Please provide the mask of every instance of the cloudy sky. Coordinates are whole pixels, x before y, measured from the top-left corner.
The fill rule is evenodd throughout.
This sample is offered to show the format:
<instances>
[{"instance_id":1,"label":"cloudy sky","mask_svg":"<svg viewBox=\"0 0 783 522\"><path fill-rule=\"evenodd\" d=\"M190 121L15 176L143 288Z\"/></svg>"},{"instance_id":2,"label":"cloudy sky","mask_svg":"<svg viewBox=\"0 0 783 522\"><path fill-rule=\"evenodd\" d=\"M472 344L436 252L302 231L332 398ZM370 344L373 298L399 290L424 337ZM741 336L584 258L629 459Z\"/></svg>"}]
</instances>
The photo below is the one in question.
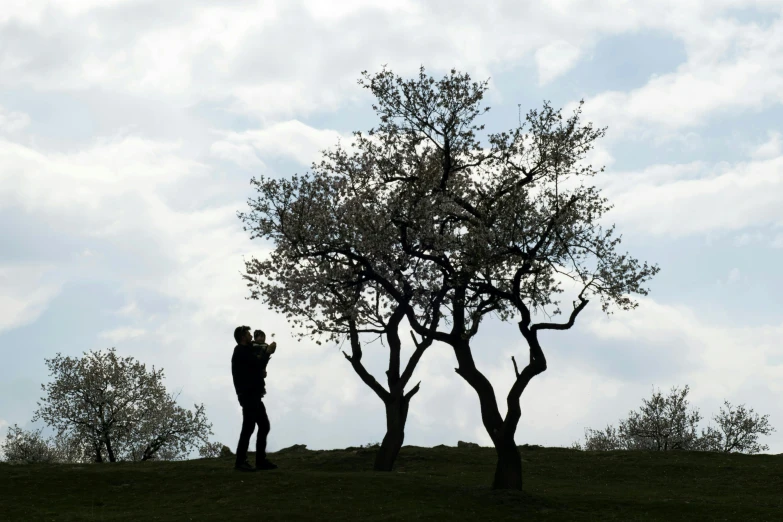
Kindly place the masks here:
<instances>
[{"instance_id":1,"label":"cloudy sky","mask_svg":"<svg viewBox=\"0 0 783 522\"><path fill-rule=\"evenodd\" d=\"M230 377L233 327L243 323L275 333L280 347L269 367L267 406L271 420L270 451L301 442L316 450L379 442L386 426L380 401L360 381L336 347L294 342L284 318L245 298L243 256L263 256L271 245L249 239L236 215L253 195L249 182L253 175L285 176L305 172L322 150L376 124L369 93L356 84L362 70L377 72L385 63L397 74L412 78L420 65L439 78L453 66L479 80L491 78L486 100L493 109L479 121L495 132L516 127L519 112L541 107L545 98L568 112L583 97L585 119L609 128L590 160L607 170L596 180L615 207L607 216L624 236L623 248L662 267L637 310L606 316L592 302L571 331L542 333L549 368L525 390L517 442L561 447L583 437L584 428L615 424L656 388L691 385L691 401L708 420L726 399L768 414L777 432L764 439L773 454L783 452L783 144L783 0L551 0L547 2L414 0L166 0L4 0L0 16L0 358L0 427L15 423L28 427L47 374L44 358L109 347L165 370L168 389L181 392L181 404L205 403L217 439L235 448L241 420ZM447 347L432 346L413 377L423 382L408 419L406 443L427 446L466 440L488 445L474 391L454 373L455 359ZM474 345L478 365L492 381L502 404L514 376L510 356L525 357L526 347L513 324L486 322ZM366 365L380 378L386 366L384 347L377 343L366 347Z\"/></svg>"}]
</instances>

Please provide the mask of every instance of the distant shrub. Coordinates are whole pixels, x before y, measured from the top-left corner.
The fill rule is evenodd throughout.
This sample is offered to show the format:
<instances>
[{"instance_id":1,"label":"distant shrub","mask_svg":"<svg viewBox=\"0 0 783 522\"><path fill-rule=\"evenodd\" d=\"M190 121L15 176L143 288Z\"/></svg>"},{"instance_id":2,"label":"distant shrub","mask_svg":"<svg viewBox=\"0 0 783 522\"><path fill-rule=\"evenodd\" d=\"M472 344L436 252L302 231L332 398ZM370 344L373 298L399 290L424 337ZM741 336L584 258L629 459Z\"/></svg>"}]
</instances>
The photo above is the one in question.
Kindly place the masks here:
<instances>
[{"instance_id":1,"label":"distant shrub","mask_svg":"<svg viewBox=\"0 0 783 522\"><path fill-rule=\"evenodd\" d=\"M56 459L56 455L50 443L41 434L41 430L31 431L26 431L15 424L8 427L6 438L2 444L2 456L4 461L17 464L27 463L54 462Z\"/></svg>"},{"instance_id":2,"label":"distant shrub","mask_svg":"<svg viewBox=\"0 0 783 522\"><path fill-rule=\"evenodd\" d=\"M702 429L702 437L700 437L700 449L706 451L715 451L727 453L732 452L751 454L756 454L769 449L768 445L759 445L758 440L759 435L769 435L775 430L768 422L769 415L760 416L754 413L753 409L746 409L744 405L740 405L733 409L729 401L724 401L725 411L722 407L719 414L712 419L719 425L717 429L709 425L706 431Z\"/></svg>"},{"instance_id":3,"label":"distant shrub","mask_svg":"<svg viewBox=\"0 0 783 522\"><path fill-rule=\"evenodd\" d=\"M681 391L674 387L668 397L664 397L660 392L654 393L650 400L644 399L640 411L631 411L628 418L620 422L618 430L609 424L604 431L585 429L585 445L576 442L572 445L573 449L592 451L631 450L635 449L665 451L676 450L733 452L752 454L767 450L769 446L757 444L759 435L768 435L775 429L769 425L768 415L760 416L742 405L734 409L728 401L724 401L725 409L721 408L720 413L713 418L718 426L717 430L711 426L697 434L696 425L702 419L697 409L688 410L687 395L690 389L687 385Z\"/></svg>"},{"instance_id":4,"label":"distant shrub","mask_svg":"<svg viewBox=\"0 0 783 522\"><path fill-rule=\"evenodd\" d=\"M224 458L233 456L231 449L227 446L219 442L208 442L199 448L199 455L203 458Z\"/></svg>"},{"instance_id":5,"label":"distant shrub","mask_svg":"<svg viewBox=\"0 0 783 522\"><path fill-rule=\"evenodd\" d=\"M221 448L219 457L220 456L222 458L231 457L235 456L231 449L228 446L224 445Z\"/></svg>"},{"instance_id":6,"label":"distant shrub","mask_svg":"<svg viewBox=\"0 0 783 522\"><path fill-rule=\"evenodd\" d=\"M69 437L64 434L44 439L41 429L28 431L15 424L8 427L5 439L0 445L0 458L9 463L21 464L40 463L44 462L51 463L82 463L90 461L88 448L85 442L74 437Z\"/></svg>"}]
</instances>

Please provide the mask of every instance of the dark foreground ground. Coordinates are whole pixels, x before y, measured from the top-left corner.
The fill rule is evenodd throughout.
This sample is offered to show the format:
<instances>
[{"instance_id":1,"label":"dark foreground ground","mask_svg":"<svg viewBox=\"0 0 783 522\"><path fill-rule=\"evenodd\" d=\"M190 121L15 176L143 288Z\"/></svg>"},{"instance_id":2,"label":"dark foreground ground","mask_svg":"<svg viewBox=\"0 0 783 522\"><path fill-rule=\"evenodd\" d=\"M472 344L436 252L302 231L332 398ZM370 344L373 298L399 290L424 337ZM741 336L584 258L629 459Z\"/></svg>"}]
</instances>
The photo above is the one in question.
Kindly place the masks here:
<instances>
[{"instance_id":1,"label":"dark foreground ground","mask_svg":"<svg viewBox=\"0 0 783 522\"><path fill-rule=\"evenodd\" d=\"M430 448L404 447L394 473L371 472L374 450L356 449L326 451L284 450L269 457L281 466L279 470L248 474L233 472L231 459L198 460L175 463L128 463L96 465L0 465L0 520L4 521L227 520L460 520L483 521L518 520L623 520L699 520L783 520L783 455L752 456L670 452L664 453L630 452L589 453L560 448L522 448L524 492L491 491L489 487L495 464L494 450L487 448Z\"/></svg>"}]
</instances>

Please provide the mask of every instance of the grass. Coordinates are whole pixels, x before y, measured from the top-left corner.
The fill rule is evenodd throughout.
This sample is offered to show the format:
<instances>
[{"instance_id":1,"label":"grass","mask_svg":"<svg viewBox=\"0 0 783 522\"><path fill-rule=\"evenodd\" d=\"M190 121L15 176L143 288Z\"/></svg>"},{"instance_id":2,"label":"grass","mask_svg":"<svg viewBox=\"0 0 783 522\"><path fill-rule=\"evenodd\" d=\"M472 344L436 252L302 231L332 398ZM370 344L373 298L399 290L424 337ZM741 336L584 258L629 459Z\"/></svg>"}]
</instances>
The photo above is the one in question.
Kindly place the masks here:
<instances>
[{"instance_id":1,"label":"grass","mask_svg":"<svg viewBox=\"0 0 783 522\"><path fill-rule=\"evenodd\" d=\"M233 472L231 459L210 459L179 462L124 463L97 465L0 465L0 520L7 521L232 520L470 520L474 521L529 520L623 520L743 520L783 520L783 455L728 455L694 452L583 452L562 448L522 447L524 492L493 491L489 488L496 458L492 448L403 447L394 473L371 472L374 450L359 448L325 451L285 450L269 456L281 469L257 473Z\"/></svg>"}]
</instances>

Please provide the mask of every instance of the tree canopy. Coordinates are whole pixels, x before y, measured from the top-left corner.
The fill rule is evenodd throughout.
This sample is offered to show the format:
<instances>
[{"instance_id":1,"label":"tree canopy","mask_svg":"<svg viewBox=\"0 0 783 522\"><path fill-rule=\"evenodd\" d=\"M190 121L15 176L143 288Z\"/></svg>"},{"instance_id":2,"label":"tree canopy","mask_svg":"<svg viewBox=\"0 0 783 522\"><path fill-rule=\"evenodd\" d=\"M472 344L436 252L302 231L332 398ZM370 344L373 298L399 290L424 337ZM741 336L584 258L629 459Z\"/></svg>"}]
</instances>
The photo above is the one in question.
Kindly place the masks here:
<instances>
[{"instance_id":1,"label":"tree canopy","mask_svg":"<svg viewBox=\"0 0 783 522\"><path fill-rule=\"evenodd\" d=\"M479 136L485 127L473 121L490 108L480 106L488 82L477 83L454 69L440 81L426 75L422 66L418 78L404 80L385 68L372 76L365 71L358 83L372 92L380 124L366 133L354 132L353 152L340 146L323 152L324 160L312 165L312 173L281 180L262 177L252 180L261 195L250 203L254 212L242 216L254 236L273 240L278 247L268 260L247 262L249 286L258 286L299 327L310 326L309 335L326 334L330 340L343 339L347 332L334 326L346 317L358 317L373 304L373 314L385 321L401 310L416 333L452 346L459 365L456 370L479 394L483 422L500 453L516 452L513 437L520 416L519 399L529 380L546 369L546 361L537 336L540 331L569 329L591 298L599 299L605 313L636 308L631 294L647 295L643 284L660 270L616 250L622 239L614 236L614 225L606 229L599 223L611 206L585 179L599 172L582 160L605 130L580 123L581 106L566 120L548 104L527 114L524 124L507 132L486 134L483 146ZM517 323L530 348L529 364L520 371L514 362L516 380L508 394L506 418L500 415L492 387L473 361L470 342L487 314ZM565 280L576 285L576 297L565 321L533 321L536 314L558 315ZM319 282L328 280L337 288L367 291L367 302L334 300ZM431 328L441 314L444 321Z\"/></svg>"}]
</instances>

